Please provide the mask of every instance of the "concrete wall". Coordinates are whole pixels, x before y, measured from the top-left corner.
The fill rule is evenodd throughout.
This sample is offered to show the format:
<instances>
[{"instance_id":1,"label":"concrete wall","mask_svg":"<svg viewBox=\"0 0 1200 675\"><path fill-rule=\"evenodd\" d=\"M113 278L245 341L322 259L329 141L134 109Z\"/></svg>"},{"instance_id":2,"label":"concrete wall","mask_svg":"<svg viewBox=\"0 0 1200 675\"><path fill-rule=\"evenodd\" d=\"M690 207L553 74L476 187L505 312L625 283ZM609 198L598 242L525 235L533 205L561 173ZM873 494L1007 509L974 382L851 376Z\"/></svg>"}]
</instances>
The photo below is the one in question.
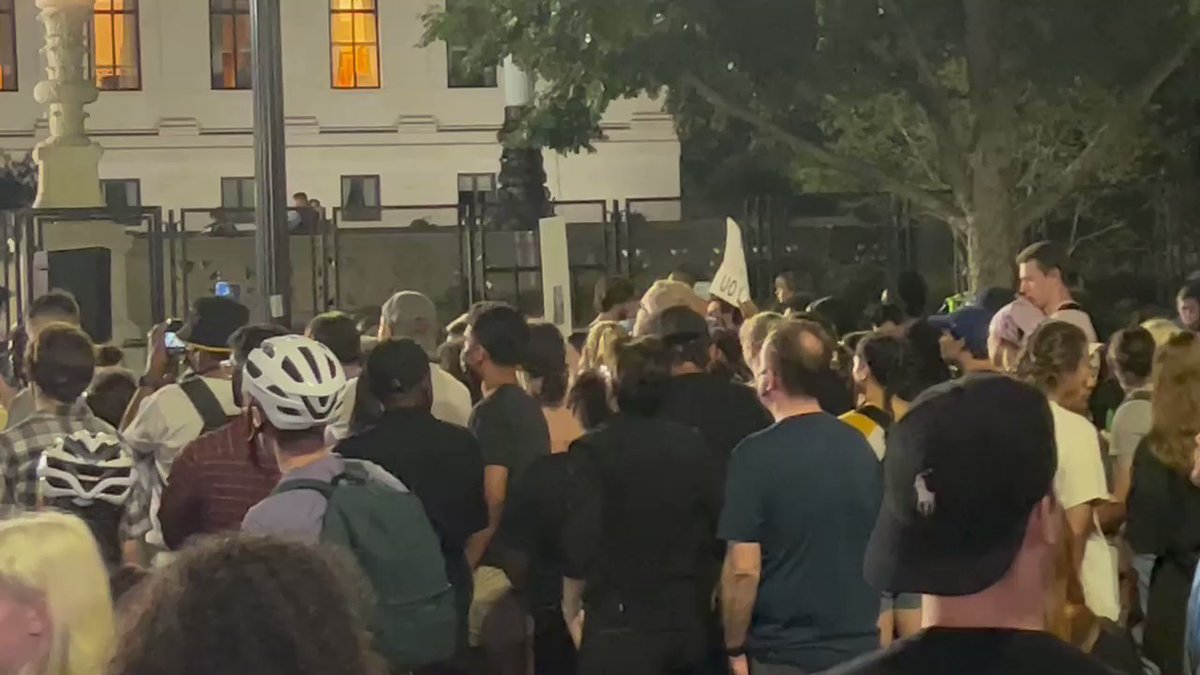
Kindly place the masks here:
<instances>
[{"instance_id":1,"label":"concrete wall","mask_svg":"<svg viewBox=\"0 0 1200 675\"><path fill-rule=\"evenodd\" d=\"M499 147L495 136L502 119L503 93L500 89L450 89L446 81L446 50L442 44L418 48L425 2L406 0L379 2L380 89L340 90L331 89L328 0L288 0L282 3L289 190L304 190L330 207L340 202L340 175L380 175L381 202L396 205L455 203L458 173L492 173L498 170ZM100 168L103 179L140 179L143 204L169 208L216 207L220 200L220 178L253 176L251 92L211 90L208 3L202 0L143 0L140 14L142 91L104 91L90 109L89 128L106 152ZM563 156L547 153L546 162L550 191L559 200L671 197L679 195L679 144L661 102L643 98L616 103L603 122L609 137L594 154ZM17 1L19 91L0 93L0 149L23 153L45 134L44 109L32 99L33 86L42 78L42 32L32 1Z\"/></svg>"}]
</instances>

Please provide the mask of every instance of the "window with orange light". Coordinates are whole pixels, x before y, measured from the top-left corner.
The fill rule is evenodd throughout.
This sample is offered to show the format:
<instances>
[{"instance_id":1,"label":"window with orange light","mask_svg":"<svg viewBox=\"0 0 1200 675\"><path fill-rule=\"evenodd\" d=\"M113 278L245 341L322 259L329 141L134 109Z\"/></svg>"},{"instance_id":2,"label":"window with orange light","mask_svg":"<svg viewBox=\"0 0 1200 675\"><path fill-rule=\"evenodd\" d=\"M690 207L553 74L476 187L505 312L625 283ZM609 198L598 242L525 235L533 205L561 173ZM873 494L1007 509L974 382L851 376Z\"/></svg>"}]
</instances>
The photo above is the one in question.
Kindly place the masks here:
<instances>
[{"instance_id":1,"label":"window with orange light","mask_svg":"<svg viewBox=\"0 0 1200 675\"><path fill-rule=\"evenodd\" d=\"M18 87L16 51L16 32L15 23L14 0L0 0L0 91L16 91Z\"/></svg>"},{"instance_id":2,"label":"window with orange light","mask_svg":"<svg viewBox=\"0 0 1200 675\"><path fill-rule=\"evenodd\" d=\"M252 85L251 76L251 32L249 0L210 0L211 88L220 90L233 89L250 89Z\"/></svg>"},{"instance_id":3,"label":"window with orange light","mask_svg":"<svg viewBox=\"0 0 1200 675\"><path fill-rule=\"evenodd\" d=\"M376 0L330 0L331 67L332 87L342 89L379 88L380 84L379 66L378 15Z\"/></svg>"},{"instance_id":4,"label":"window with orange light","mask_svg":"<svg viewBox=\"0 0 1200 675\"><path fill-rule=\"evenodd\" d=\"M137 90L141 88L140 67L140 46L138 0L96 0L93 21L89 31L91 66L97 88L104 90Z\"/></svg>"}]
</instances>

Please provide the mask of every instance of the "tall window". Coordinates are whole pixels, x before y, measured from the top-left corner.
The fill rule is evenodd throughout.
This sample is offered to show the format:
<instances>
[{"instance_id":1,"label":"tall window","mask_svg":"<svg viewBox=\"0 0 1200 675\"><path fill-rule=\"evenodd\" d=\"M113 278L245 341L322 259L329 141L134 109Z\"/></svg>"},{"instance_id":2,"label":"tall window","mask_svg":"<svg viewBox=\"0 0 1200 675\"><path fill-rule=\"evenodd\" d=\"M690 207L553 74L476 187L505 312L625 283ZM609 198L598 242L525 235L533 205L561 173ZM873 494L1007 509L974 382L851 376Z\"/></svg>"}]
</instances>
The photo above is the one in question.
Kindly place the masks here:
<instances>
[{"instance_id":1,"label":"tall window","mask_svg":"<svg viewBox=\"0 0 1200 675\"><path fill-rule=\"evenodd\" d=\"M89 36L91 47L92 65L96 86L102 90L137 90L141 88L140 69L140 52L138 0L96 0L94 17Z\"/></svg>"},{"instance_id":2,"label":"tall window","mask_svg":"<svg viewBox=\"0 0 1200 675\"><path fill-rule=\"evenodd\" d=\"M479 68L473 68L468 65L466 58L468 50L466 46L447 43L447 82L449 88L492 88L497 87L497 69L495 65ZM453 0L446 0L446 10L452 12Z\"/></svg>"},{"instance_id":3,"label":"tall window","mask_svg":"<svg viewBox=\"0 0 1200 675\"><path fill-rule=\"evenodd\" d=\"M378 19L376 0L330 0L330 18L332 87L342 89L378 88L380 84L379 66Z\"/></svg>"},{"instance_id":4,"label":"tall window","mask_svg":"<svg viewBox=\"0 0 1200 675\"><path fill-rule=\"evenodd\" d=\"M210 0L210 37L212 89L251 89L251 33L249 0Z\"/></svg>"},{"instance_id":5,"label":"tall window","mask_svg":"<svg viewBox=\"0 0 1200 675\"><path fill-rule=\"evenodd\" d=\"M382 214L380 196L380 179L378 175L372 176L342 176L341 181L342 209L342 219L348 221L376 221L381 220Z\"/></svg>"},{"instance_id":6,"label":"tall window","mask_svg":"<svg viewBox=\"0 0 1200 675\"><path fill-rule=\"evenodd\" d=\"M16 35L14 5L14 0L0 0L0 91L16 91L18 87L16 52Z\"/></svg>"}]
</instances>

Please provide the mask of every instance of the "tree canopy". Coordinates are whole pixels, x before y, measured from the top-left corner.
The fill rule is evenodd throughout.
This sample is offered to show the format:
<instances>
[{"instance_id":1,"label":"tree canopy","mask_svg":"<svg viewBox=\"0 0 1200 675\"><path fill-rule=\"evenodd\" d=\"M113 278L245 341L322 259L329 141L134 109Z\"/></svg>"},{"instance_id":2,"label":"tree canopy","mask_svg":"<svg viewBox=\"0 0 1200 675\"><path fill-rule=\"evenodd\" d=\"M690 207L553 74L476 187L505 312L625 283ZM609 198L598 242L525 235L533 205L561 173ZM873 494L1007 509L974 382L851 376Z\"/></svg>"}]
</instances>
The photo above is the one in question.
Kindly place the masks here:
<instances>
[{"instance_id":1,"label":"tree canopy","mask_svg":"<svg viewBox=\"0 0 1200 675\"><path fill-rule=\"evenodd\" d=\"M508 55L539 78L539 90L523 131L529 139L559 151L583 151L603 137L602 116L613 100L645 94L662 97L684 140L716 137L752 148L803 186L881 190L904 198L917 210L946 223L967 246L973 287L1010 283L1012 257L1030 229L1085 184L1123 181L1177 151L1180 116L1193 117L1190 58L1200 35L1199 0L1056 0L1052 3L990 0L455 0L449 13L435 10L426 15L427 41L442 40L468 47L468 61L478 66L496 63ZM1164 86L1178 81L1184 104L1163 106Z\"/></svg>"}]
</instances>

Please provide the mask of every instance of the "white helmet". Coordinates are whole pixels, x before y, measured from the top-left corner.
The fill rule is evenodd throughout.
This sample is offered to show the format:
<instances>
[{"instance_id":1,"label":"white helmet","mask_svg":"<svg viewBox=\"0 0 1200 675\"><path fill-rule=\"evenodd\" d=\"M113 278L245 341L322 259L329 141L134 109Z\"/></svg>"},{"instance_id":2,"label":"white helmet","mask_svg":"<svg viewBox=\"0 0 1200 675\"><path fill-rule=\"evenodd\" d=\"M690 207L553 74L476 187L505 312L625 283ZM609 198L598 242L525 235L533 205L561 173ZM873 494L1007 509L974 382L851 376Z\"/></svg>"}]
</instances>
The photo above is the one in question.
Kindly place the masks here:
<instances>
[{"instance_id":1,"label":"white helmet","mask_svg":"<svg viewBox=\"0 0 1200 675\"><path fill-rule=\"evenodd\" d=\"M41 495L46 499L71 498L76 505L85 506L97 501L119 506L125 503L138 477L132 452L116 436L102 432L79 431L60 438L40 456L37 473Z\"/></svg>"},{"instance_id":2,"label":"white helmet","mask_svg":"<svg viewBox=\"0 0 1200 675\"><path fill-rule=\"evenodd\" d=\"M306 430L336 422L340 415L347 381L343 369L334 355L326 346L310 338L298 336L283 336L265 340L259 348L252 351L246 362L243 379L243 394L261 406L270 422L277 429L287 431Z\"/></svg>"}]
</instances>

